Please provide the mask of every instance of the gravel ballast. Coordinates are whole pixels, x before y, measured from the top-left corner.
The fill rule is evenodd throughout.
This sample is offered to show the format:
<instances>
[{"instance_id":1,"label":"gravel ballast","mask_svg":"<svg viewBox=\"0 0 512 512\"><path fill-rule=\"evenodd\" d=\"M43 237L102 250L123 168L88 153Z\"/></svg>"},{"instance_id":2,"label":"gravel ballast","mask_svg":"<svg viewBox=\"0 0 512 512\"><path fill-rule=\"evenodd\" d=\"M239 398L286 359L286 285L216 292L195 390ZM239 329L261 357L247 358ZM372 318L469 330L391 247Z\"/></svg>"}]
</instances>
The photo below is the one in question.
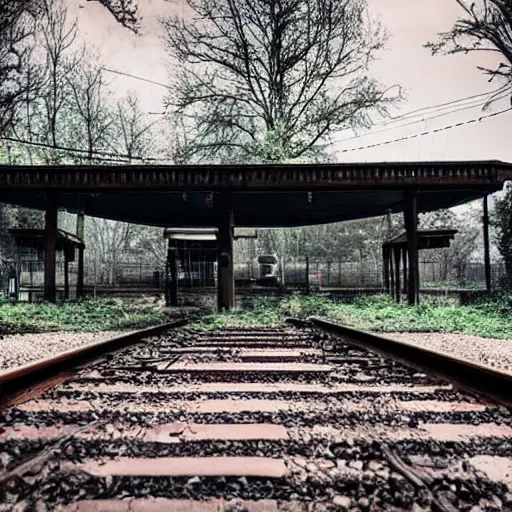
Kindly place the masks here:
<instances>
[{"instance_id":1,"label":"gravel ballast","mask_svg":"<svg viewBox=\"0 0 512 512\"><path fill-rule=\"evenodd\" d=\"M116 331L104 331L100 332L83 333L65 332L42 333L9 335L3 336L0 340L0 372L10 370L38 360L47 358L77 348L109 339L124 334L128 334L128 332Z\"/></svg>"},{"instance_id":2,"label":"gravel ballast","mask_svg":"<svg viewBox=\"0 0 512 512\"><path fill-rule=\"evenodd\" d=\"M496 339L453 333L378 333L385 337L393 339L423 348L445 353L455 357L510 373L512 373L512 340Z\"/></svg>"}]
</instances>

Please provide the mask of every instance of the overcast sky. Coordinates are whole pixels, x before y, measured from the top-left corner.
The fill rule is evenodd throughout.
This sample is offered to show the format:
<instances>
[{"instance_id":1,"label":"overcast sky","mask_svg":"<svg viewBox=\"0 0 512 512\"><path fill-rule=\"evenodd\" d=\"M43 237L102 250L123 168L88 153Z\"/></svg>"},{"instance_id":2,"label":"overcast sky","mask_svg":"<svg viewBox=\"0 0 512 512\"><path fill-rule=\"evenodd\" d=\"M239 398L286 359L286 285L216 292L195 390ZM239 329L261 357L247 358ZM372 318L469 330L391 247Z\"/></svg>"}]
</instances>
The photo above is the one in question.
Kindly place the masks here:
<instances>
[{"instance_id":1,"label":"overcast sky","mask_svg":"<svg viewBox=\"0 0 512 512\"><path fill-rule=\"evenodd\" d=\"M374 67L374 74L387 85L399 84L405 89L406 99L400 109L405 113L416 109L451 101L496 89L499 84L488 83L486 77L477 69L477 65L492 66L495 58L490 54L478 53L473 55L441 56L432 57L422 45L435 38L437 32L449 29L459 10L455 0L368 0L371 10L379 15L390 36L387 47ZM117 24L99 4L85 0L67 0L73 17L77 16L82 37L97 47L103 61L107 67L165 83L172 69L168 61L162 38L163 32L158 18L181 8L180 0L138 0L143 18L141 35L135 35ZM509 128L512 118L512 111L482 122L379 147L336 154L339 161L441 160L469 159L496 159L512 161L512 147ZM483 113L480 107L395 129L336 143L335 150L350 149L373 144L458 123L507 108L511 103L506 99ZM161 111L166 88L111 74L112 84L120 95L130 89L138 91L144 109L153 112ZM351 137L354 133L346 132L335 135L336 140Z\"/></svg>"}]
</instances>

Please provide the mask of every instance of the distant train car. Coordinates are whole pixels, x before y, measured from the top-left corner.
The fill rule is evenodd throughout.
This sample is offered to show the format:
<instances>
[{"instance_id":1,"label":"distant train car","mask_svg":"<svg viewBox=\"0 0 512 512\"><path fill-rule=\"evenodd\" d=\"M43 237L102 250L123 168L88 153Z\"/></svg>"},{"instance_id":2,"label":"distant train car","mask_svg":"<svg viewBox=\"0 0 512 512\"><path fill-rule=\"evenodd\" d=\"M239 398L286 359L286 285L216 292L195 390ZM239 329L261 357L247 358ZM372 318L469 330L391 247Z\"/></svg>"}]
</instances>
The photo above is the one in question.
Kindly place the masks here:
<instances>
[{"instance_id":1,"label":"distant train car","mask_svg":"<svg viewBox=\"0 0 512 512\"><path fill-rule=\"evenodd\" d=\"M258 284L268 284L279 285L281 282L281 268L278 257L275 255L261 255L257 257L257 280Z\"/></svg>"}]
</instances>

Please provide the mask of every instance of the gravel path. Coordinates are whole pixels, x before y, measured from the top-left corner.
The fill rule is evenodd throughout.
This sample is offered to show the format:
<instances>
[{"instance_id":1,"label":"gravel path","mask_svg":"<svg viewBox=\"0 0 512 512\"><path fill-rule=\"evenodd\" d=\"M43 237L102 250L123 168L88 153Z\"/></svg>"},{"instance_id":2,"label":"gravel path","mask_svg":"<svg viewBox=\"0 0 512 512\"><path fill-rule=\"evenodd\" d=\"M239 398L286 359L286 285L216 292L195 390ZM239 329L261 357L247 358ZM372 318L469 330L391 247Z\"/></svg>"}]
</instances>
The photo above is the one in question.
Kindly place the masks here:
<instances>
[{"instance_id":1,"label":"gravel path","mask_svg":"<svg viewBox=\"0 0 512 512\"><path fill-rule=\"evenodd\" d=\"M101 332L85 333L61 332L11 335L7 335L0 338L0 372L15 368L37 360L42 359L76 348L108 339L126 333L117 331L105 331Z\"/></svg>"},{"instance_id":2,"label":"gravel path","mask_svg":"<svg viewBox=\"0 0 512 512\"><path fill-rule=\"evenodd\" d=\"M495 339L452 333L379 333L386 337L424 348L446 353L469 361L474 362L512 373L512 340Z\"/></svg>"}]
</instances>

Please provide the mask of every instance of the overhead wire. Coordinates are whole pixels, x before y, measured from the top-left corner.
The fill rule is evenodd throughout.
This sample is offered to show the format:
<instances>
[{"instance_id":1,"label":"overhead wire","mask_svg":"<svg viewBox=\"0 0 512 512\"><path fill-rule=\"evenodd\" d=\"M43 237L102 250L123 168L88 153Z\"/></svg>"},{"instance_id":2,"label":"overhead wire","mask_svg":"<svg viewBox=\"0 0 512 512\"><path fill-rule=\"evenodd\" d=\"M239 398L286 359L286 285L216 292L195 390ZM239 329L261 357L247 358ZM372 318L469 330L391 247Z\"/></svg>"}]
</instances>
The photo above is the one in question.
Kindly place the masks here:
<instances>
[{"instance_id":1,"label":"overhead wire","mask_svg":"<svg viewBox=\"0 0 512 512\"><path fill-rule=\"evenodd\" d=\"M338 150L341 153L350 152L382 146L431 134L447 130L482 121L503 114L512 110L512 106L507 109L484 116L466 121L431 130L409 135L394 139L369 145L354 148Z\"/></svg>"},{"instance_id":2,"label":"overhead wire","mask_svg":"<svg viewBox=\"0 0 512 512\"><path fill-rule=\"evenodd\" d=\"M373 127L377 127L392 125L404 121L408 122L380 130L372 130L368 132L348 137L332 139L334 143L365 137L371 136L375 134L393 130L405 127L425 121L434 119L480 106L486 107L488 105L490 96L494 98L493 102L497 101L505 97L509 94L508 86L502 87L488 93L484 93L470 96L456 100L411 111L374 125ZM419 117L418 112L429 110L436 109L432 112L428 112ZM418 117L419 118L409 122L408 117ZM448 109L448 112L438 113ZM473 100L465 104L468 100ZM462 108L455 108L460 106Z\"/></svg>"},{"instance_id":3,"label":"overhead wire","mask_svg":"<svg viewBox=\"0 0 512 512\"><path fill-rule=\"evenodd\" d=\"M7 136L2 136L0 139L8 142L12 142L36 147L40 147L57 151L64 151L89 155L98 155L102 157L111 157L119 160L123 159L127 160L146 161L165 161L168 159L162 158L133 156L105 151L99 150L90 150L79 148L60 146L54 146L49 144L21 139Z\"/></svg>"},{"instance_id":4,"label":"overhead wire","mask_svg":"<svg viewBox=\"0 0 512 512\"><path fill-rule=\"evenodd\" d=\"M333 140L333 143L336 143L371 136L376 134L398 129L413 125L418 123L435 119L474 108L484 105L487 102L477 101L451 110L440 114L427 116L401 124L378 130L374 130L361 134L343 138L338 138ZM496 101L505 97L506 95L504 94L497 97ZM375 125L376 126L385 126L386 123ZM436 114L436 112L432 112L431 114Z\"/></svg>"}]
</instances>

